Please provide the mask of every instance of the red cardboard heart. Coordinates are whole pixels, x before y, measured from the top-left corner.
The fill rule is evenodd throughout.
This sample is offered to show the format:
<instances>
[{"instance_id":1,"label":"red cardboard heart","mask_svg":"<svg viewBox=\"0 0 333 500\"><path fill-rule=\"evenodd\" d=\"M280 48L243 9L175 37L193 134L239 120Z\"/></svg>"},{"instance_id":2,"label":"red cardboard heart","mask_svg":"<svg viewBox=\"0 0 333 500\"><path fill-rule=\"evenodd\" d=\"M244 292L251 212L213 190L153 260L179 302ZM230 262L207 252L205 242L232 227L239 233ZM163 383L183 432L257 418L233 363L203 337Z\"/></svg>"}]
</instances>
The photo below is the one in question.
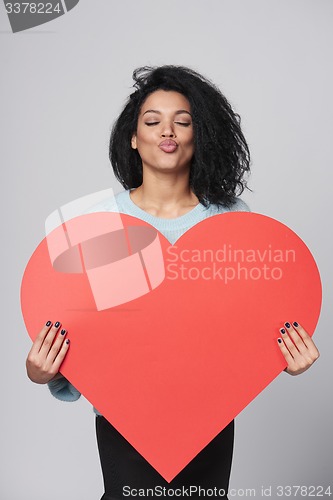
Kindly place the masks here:
<instances>
[{"instance_id":1,"label":"red cardboard heart","mask_svg":"<svg viewBox=\"0 0 333 500\"><path fill-rule=\"evenodd\" d=\"M321 305L321 287L319 273L312 255L299 237L284 225L268 217L251 213L228 213L208 218L187 231L173 246L159 233L165 268L165 277L159 286L130 301L109 309L97 311L93 293L87 275L58 272L52 267L45 239L38 247L26 267L21 289L22 309L26 327L32 339L36 336L44 319L60 320L68 332L72 345L60 370L158 472L169 482L248 404L285 368L286 364L277 344L278 330L285 321L299 321L311 335L316 327ZM141 220L121 214L124 227L151 227ZM90 214L85 217L89 223L106 214ZM108 213L106 217L119 219L119 214ZM131 279L131 273L123 279Z\"/></svg>"}]
</instances>

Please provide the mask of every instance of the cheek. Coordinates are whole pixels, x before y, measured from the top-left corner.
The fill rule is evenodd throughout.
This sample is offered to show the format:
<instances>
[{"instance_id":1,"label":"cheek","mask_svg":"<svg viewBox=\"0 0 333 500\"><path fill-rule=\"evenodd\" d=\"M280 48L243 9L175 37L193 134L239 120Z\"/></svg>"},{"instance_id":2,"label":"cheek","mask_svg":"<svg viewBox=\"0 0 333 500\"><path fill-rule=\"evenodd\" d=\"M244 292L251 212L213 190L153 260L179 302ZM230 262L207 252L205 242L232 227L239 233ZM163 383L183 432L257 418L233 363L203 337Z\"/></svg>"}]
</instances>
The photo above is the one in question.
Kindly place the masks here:
<instances>
[{"instance_id":1,"label":"cheek","mask_svg":"<svg viewBox=\"0 0 333 500\"><path fill-rule=\"evenodd\" d=\"M188 135L188 139L187 142L189 146L194 146L194 135L193 131Z\"/></svg>"},{"instance_id":2,"label":"cheek","mask_svg":"<svg viewBox=\"0 0 333 500\"><path fill-rule=\"evenodd\" d=\"M194 136L192 133L188 138L188 139L186 143L187 149L193 153L194 153Z\"/></svg>"},{"instance_id":3,"label":"cheek","mask_svg":"<svg viewBox=\"0 0 333 500\"><path fill-rule=\"evenodd\" d=\"M145 145L149 145L152 143L152 139L149 134L140 133L137 137L137 141L138 147L144 147Z\"/></svg>"}]
</instances>

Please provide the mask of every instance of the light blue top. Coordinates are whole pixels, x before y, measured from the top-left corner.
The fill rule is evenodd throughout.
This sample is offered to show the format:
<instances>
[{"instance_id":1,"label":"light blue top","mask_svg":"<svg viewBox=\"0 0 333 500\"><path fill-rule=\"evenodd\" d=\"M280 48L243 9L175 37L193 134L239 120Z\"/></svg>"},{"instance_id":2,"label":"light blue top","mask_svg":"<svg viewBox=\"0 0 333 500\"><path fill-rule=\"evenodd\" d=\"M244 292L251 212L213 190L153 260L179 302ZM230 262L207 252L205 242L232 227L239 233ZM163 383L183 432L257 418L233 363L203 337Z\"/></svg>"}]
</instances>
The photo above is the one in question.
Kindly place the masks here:
<instances>
[{"instance_id":1,"label":"light blue top","mask_svg":"<svg viewBox=\"0 0 333 500\"><path fill-rule=\"evenodd\" d=\"M145 221L155 228L166 237L172 245L188 230L196 224L205 219L211 216L228 212L249 212L249 208L241 199L237 198L234 204L230 208L211 205L207 208L200 203L187 213L179 217L171 219L162 218L151 215L140 208L132 201L129 194L130 190L120 192L115 197L104 201L92 208L89 212L104 212L115 211L129 215ZM49 382L48 386L53 396L60 400L69 402L78 400L81 394L64 376L59 379ZM94 408L95 414L101 414Z\"/></svg>"}]
</instances>

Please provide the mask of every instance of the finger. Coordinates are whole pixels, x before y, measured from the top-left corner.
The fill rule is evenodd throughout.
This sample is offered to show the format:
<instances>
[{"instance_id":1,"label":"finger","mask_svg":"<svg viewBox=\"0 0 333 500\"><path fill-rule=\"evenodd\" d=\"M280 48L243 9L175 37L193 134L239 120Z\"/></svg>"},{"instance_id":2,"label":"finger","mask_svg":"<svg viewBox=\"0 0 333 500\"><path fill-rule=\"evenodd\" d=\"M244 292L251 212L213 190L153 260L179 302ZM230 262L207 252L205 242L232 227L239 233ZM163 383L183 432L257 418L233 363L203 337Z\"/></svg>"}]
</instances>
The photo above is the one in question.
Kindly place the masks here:
<instances>
[{"instance_id":1,"label":"finger","mask_svg":"<svg viewBox=\"0 0 333 500\"><path fill-rule=\"evenodd\" d=\"M57 373L58 373L62 363L69 349L70 343L70 339L67 339L63 341L61 348L58 352L53 364L53 370Z\"/></svg>"},{"instance_id":2,"label":"finger","mask_svg":"<svg viewBox=\"0 0 333 500\"><path fill-rule=\"evenodd\" d=\"M308 351L307 347L302 338L298 333L296 329L288 322L284 323L284 328L280 330L282 334L282 330L286 330L290 338L300 353L305 356L309 353L306 351Z\"/></svg>"},{"instance_id":3,"label":"finger","mask_svg":"<svg viewBox=\"0 0 333 500\"><path fill-rule=\"evenodd\" d=\"M300 353L299 352L296 346L288 334L286 329L284 328L280 328L281 337L286 347L289 351L294 360L295 360Z\"/></svg>"},{"instance_id":4,"label":"finger","mask_svg":"<svg viewBox=\"0 0 333 500\"><path fill-rule=\"evenodd\" d=\"M53 343L55 337L61 325L59 321L57 321L50 329L48 333L46 335L40 349L39 354L39 355L46 358Z\"/></svg>"},{"instance_id":5,"label":"finger","mask_svg":"<svg viewBox=\"0 0 333 500\"><path fill-rule=\"evenodd\" d=\"M37 336L33 344L29 354L37 354L40 350L45 338L49 331L52 325L52 321L47 321Z\"/></svg>"},{"instance_id":6,"label":"finger","mask_svg":"<svg viewBox=\"0 0 333 500\"><path fill-rule=\"evenodd\" d=\"M318 354L319 357L319 352L312 338L306 331L298 322L294 321L292 325L302 339L307 348L312 350Z\"/></svg>"},{"instance_id":7,"label":"finger","mask_svg":"<svg viewBox=\"0 0 333 500\"><path fill-rule=\"evenodd\" d=\"M319 352L317 348L312 339L304 329L296 322L293 323L293 327L287 322L285 325L288 332L296 346L299 351L308 362L311 363L315 361L319 356Z\"/></svg>"},{"instance_id":8,"label":"finger","mask_svg":"<svg viewBox=\"0 0 333 500\"><path fill-rule=\"evenodd\" d=\"M288 367L292 365L294 363L294 359L287 348L282 338L279 338L277 339L278 345L287 363Z\"/></svg>"},{"instance_id":9,"label":"finger","mask_svg":"<svg viewBox=\"0 0 333 500\"><path fill-rule=\"evenodd\" d=\"M67 332L65 329L61 329L51 347L47 355L47 361L48 361L52 364L53 364L55 359L59 352L65 339L66 334Z\"/></svg>"}]
</instances>

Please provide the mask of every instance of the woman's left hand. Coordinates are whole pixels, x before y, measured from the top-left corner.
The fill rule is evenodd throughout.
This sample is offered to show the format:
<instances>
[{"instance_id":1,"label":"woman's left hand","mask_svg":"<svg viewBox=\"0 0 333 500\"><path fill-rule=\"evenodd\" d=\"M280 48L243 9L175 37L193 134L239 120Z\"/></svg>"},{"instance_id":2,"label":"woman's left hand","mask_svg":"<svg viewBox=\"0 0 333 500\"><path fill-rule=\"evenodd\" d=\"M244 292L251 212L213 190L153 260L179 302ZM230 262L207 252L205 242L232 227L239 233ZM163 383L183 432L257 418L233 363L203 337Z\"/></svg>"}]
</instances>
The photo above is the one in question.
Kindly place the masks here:
<instances>
[{"instance_id":1,"label":"woman's left hand","mask_svg":"<svg viewBox=\"0 0 333 500\"><path fill-rule=\"evenodd\" d=\"M308 369L319 357L320 354L312 339L304 329L303 327L296 322L290 323L286 322L283 328L280 329L281 336L278 340L278 344L283 355L288 365L285 370L289 375L297 375L302 373Z\"/></svg>"}]
</instances>

